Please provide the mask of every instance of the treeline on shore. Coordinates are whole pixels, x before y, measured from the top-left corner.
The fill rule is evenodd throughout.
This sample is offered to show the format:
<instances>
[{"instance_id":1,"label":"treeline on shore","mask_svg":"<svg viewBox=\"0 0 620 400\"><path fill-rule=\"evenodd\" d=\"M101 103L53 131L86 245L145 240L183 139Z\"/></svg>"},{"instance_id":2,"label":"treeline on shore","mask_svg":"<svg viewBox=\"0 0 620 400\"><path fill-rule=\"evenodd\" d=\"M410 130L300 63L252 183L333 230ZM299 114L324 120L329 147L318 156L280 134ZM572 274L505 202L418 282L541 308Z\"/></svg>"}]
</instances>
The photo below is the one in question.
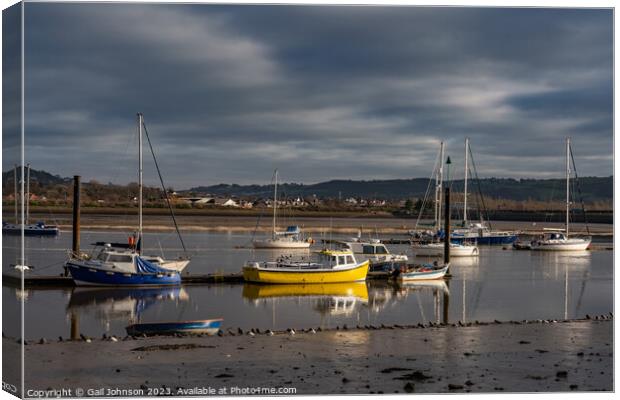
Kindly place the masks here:
<instances>
[{"instance_id":1,"label":"treeline on shore","mask_svg":"<svg viewBox=\"0 0 620 400\"><path fill-rule=\"evenodd\" d=\"M432 213L433 202L423 200L430 183L426 177L406 180L356 181L338 180L311 185L283 183L279 188L281 208L287 212L321 214L330 215L334 213L418 215L423 207L423 214ZM565 182L557 179L529 179L487 178L471 184L468 198L470 210L479 209L509 215L537 213L548 213L563 210L565 206L563 196ZM177 192L172 188L167 188L167 194L176 210L214 210L215 214L254 215L261 213L261 209L271 208L272 185L227 185L223 184ZM100 213L115 208L125 209L137 206L138 184L119 185L91 180L82 184L81 201L84 208L100 208ZM44 171L31 170L29 205L33 207L70 207L72 203L72 179L52 175ZM578 190L574 190L573 208L580 208L582 199L588 212L610 212L613 208L613 177L586 177L580 179ZM144 187L143 196L145 208L167 208L163 190L155 187ZM3 173L3 206L10 207L15 204L13 172ZM457 211L463 207L462 181L452 181L452 206ZM194 200L210 198L214 201L202 203ZM227 199L234 199L228 207L224 205Z\"/></svg>"}]
</instances>

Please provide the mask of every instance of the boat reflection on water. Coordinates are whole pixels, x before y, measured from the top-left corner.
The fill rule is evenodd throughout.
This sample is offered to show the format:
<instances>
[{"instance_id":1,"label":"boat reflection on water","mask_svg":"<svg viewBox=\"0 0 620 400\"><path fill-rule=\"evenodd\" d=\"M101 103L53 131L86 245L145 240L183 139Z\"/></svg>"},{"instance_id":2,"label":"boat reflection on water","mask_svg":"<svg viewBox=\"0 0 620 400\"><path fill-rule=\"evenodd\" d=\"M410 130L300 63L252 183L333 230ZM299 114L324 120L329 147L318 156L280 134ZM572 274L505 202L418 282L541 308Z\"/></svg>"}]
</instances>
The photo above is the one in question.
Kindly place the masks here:
<instances>
[{"instance_id":1,"label":"boat reflection on water","mask_svg":"<svg viewBox=\"0 0 620 400\"><path fill-rule=\"evenodd\" d=\"M374 281L363 283L317 284L299 285L271 285L245 284L243 290L243 297L257 307L262 306L269 306L272 310L272 325L276 327L276 304L280 315L284 305L290 311L290 306L297 307L300 311L307 307L321 316L321 327L326 322L360 324L390 322L394 314L405 301L416 301L422 311L422 316L411 314L411 321L405 323L427 322L427 314L422 309L432 304L434 316L431 320L439 322L447 320L447 310L450 292L447 284L442 280L432 281L400 282ZM338 317L335 321L323 317Z\"/></svg>"},{"instance_id":2,"label":"boat reflection on water","mask_svg":"<svg viewBox=\"0 0 620 400\"><path fill-rule=\"evenodd\" d=\"M444 280L430 280L426 281L407 281L399 282L395 287L399 290L407 295L411 292L416 291L422 291L426 290L443 294L449 295L449 289Z\"/></svg>"},{"instance_id":3,"label":"boat reflection on water","mask_svg":"<svg viewBox=\"0 0 620 400\"><path fill-rule=\"evenodd\" d=\"M480 261L479 257L459 257L450 260L450 266L455 268L452 269L461 268L471 268L478 267Z\"/></svg>"},{"instance_id":4,"label":"boat reflection on water","mask_svg":"<svg viewBox=\"0 0 620 400\"><path fill-rule=\"evenodd\" d=\"M389 282L375 282L371 287L368 306L372 311L377 313L385 309L392 307L397 307L397 303L404 302L410 295L415 295L419 302L426 296L432 296L436 304L440 294L445 298L449 297L449 287L443 279L441 280L415 281Z\"/></svg>"},{"instance_id":5,"label":"boat reflection on water","mask_svg":"<svg viewBox=\"0 0 620 400\"><path fill-rule=\"evenodd\" d=\"M256 306L267 303L271 303L273 310L273 321L275 325L275 303L279 301L295 301L304 300L312 302L312 309L322 316L350 316L363 305L368 304L368 289L365 282L352 282L350 283L312 284L302 285L282 284L274 285L244 284L242 296Z\"/></svg>"},{"instance_id":6,"label":"boat reflection on water","mask_svg":"<svg viewBox=\"0 0 620 400\"><path fill-rule=\"evenodd\" d=\"M336 297L357 299L362 302L368 302L368 289L365 282L355 282L351 283L310 284L305 285L281 284L274 285L256 284L245 284L243 290L242 294L244 298L250 300L256 304L265 299L309 297L319 298L326 297Z\"/></svg>"},{"instance_id":7,"label":"boat reflection on water","mask_svg":"<svg viewBox=\"0 0 620 400\"><path fill-rule=\"evenodd\" d=\"M174 287L140 288L89 288L77 287L72 290L66 312L71 319L71 337L74 338L79 335L78 321L80 316L92 314L109 332L111 321L135 322L140 320L140 316L145 310L157 303L168 302L184 302L189 300L189 295L181 286Z\"/></svg>"},{"instance_id":8,"label":"boat reflection on water","mask_svg":"<svg viewBox=\"0 0 620 400\"><path fill-rule=\"evenodd\" d=\"M547 252L532 252L531 256L543 260L543 265L550 266L560 266L569 265L574 267L587 266L591 263L590 256L591 258L591 251L585 250L580 251Z\"/></svg>"}]
</instances>

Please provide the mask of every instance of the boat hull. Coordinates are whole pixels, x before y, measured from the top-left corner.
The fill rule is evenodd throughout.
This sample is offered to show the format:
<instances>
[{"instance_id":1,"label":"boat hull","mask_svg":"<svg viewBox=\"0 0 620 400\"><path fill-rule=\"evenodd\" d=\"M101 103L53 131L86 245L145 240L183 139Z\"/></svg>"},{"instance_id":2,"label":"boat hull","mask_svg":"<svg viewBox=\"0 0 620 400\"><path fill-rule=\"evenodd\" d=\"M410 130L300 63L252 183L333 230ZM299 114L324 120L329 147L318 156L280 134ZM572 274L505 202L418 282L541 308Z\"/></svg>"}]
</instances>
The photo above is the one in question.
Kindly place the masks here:
<instances>
[{"instance_id":1,"label":"boat hull","mask_svg":"<svg viewBox=\"0 0 620 400\"><path fill-rule=\"evenodd\" d=\"M473 236L469 237L457 236L451 236L450 240L453 243L461 244L465 242L469 242L474 241L479 245L506 245L514 243L517 239L517 235L504 235L500 236Z\"/></svg>"},{"instance_id":2,"label":"boat hull","mask_svg":"<svg viewBox=\"0 0 620 400\"><path fill-rule=\"evenodd\" d=\"M29 236L55 236L59 234L59 229L56 227L46 227L42 228L36 227L28 227L28 226L24 228L24 235ZM6 226L2 228L2 234L13 235L21 235L22 230L20 226L14 226L6 227Z\"/></svg>"},{"instance_id":3,"label":"boat hull","mask_svg":"<svg viewBox=\"0 0 620 400\"><path fill-rule=\"evenodd\" d=\"M154 335L170 335L179 333L188 334L206 334L213 335L217 333L221 326L223 319L212 319L210 320L204 320L177 322L147 323L134 324L126 327L127 334L132 336L141 335L153 336Z\"/></svg>"},{"instance_id":4,"label":"boat hull","mask_svg":"<svg viewBox=\"0 0 620 400\"><path fill-rule=\"evenodd\" d=\"M259 249L305 249L310 247L311 243L303 241L292 241L270 240L254 240L253 243L253 247Z\"/></svg>"},{"instance_id":5,"label":"boat hull","mask_svg":"<svg viewBox=\"0 0 620 400\"><path fill-rule=\"evenodd\" d=\"M568 240L567 242L551 243L532 243L531 250L540 251L581 251L586 250L589 246L591 242L590 240Z\"/></svg>"},{"instance_id":6,"label":"boat hull","mask_svg":"<svg viewBox=\"0 0 620 400\"><path fill-rule=\"evenodd\" d=\"M81 286L160 286L180 285L181 279L179 272L171 271L168 273L132 273L112 271L85 266L69 261L66 265L76 285Z\"/></svg>"},{"instance_id":7,"label":"boat hull","mask_svg":"<svg viewBox=\"0 0 620 400\"><path fill-rule=\"evenodd\" d=\"M421 281L442 279L447 272L449 266L445 266L441 268L428 271L422 271L406 272L399 274L398 278L396 278L400 281Z\"/></svg>"},{"instance_id":8,"label":"boat hull","mask_svg":"<svg viewBox=\"0 0 620 400\"><path fill-rule=\"evenodd\" d=\"M365 281L369 267L369 262L365 261L355 267L344 270L330 270L320 269L314 270L300 269L300 270L269 268L253 267L245 266L243 269L243 277L246 282L278 284L299 284L322 283L336 283Z\"/></svg>"}]
</instances>

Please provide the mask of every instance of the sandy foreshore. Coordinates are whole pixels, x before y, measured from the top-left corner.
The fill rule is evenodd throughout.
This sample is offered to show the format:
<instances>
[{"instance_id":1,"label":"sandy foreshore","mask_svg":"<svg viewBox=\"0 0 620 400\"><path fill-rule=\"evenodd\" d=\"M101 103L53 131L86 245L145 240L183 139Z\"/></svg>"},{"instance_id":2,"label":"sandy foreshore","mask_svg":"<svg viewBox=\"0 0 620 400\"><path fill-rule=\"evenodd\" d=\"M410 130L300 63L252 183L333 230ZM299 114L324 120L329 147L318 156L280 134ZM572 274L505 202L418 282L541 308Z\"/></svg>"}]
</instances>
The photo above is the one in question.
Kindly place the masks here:
<instances>
[{"instance_id":1,"label":"sandy foreshore","mask_svg":"<svg viewBox=\"0 0 620 400\"><path fill-rule=\"evenodd\" d=\"M46 343L33 342L25 346L27 389L45 390L82 389L87 395L110 395L107 389L135 390L133 394L207 395L210 388L216 391L225 389L227 395L246 388L294 388L297 394L437 393L478 392L613 391L613 321L609 319L572 321L520 323L515 322L406 328L398 327L341 329L312 333L308 332L244 335L226 333L221 337L165 337L118 340L100 339ZM3 338L5 382L15 382L17 370L5 354L17 354L19 347L15 339Z\"/></svg>"}]
</instances>

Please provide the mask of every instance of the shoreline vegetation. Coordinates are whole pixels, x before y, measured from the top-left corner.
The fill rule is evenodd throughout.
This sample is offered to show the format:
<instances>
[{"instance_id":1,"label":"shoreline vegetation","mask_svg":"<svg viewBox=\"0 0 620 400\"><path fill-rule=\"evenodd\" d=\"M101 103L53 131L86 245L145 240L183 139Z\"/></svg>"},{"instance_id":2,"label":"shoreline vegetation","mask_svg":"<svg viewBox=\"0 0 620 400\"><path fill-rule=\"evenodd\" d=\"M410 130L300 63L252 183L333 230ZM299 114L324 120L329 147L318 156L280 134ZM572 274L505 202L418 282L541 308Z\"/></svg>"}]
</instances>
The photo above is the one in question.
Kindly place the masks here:
<instances>
[{"instance_id":1,"label":"shoreline vegetation","mask_svg":"<svg viewBox=\"0 0 620 400\"><path fill-rule=\"evenodd\" d=\"M613 318L611 314L578 320L552 320L437 323L430 322L413 326L388 325L294 330L273 333L263 330L224 329L218 336L136 337L112 337L104 335L100 339L83 336L76 341L64 338L28 340L25 347L26 389L43 390L50 387L113 388L144 390L168 388L171 395L191 395L191 388L256 387L295 388L297 394L461 393L468 392L613 391ZM7 355L19 353L21 340L3 336L3 348ZM6 368L6 382L17 382L16 368Z\"/></svg>"}]
</instances>

